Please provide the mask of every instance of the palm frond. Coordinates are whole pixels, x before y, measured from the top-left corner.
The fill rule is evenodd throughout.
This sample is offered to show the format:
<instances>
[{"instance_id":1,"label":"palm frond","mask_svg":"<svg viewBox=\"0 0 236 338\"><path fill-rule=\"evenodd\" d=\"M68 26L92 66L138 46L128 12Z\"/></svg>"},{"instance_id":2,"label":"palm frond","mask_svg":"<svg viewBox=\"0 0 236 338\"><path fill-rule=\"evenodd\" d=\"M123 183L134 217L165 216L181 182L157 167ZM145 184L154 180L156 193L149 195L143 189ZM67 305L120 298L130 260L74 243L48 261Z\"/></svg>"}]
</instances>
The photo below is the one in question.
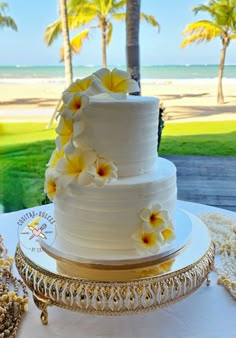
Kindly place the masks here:
<instances>
[{"instance_id":1,"label":"palm frond","mask_svg":"<svg viewBox=\"0 0 236 338\"><path fill-rule=\"evenodd\" d=\"M89 29L85 29L85 30L81 32L71 39L70 42L71 50L73 54L78 54L80 51L82 47L83 43L84 40L88 38L89 33ZM64 49L63 46L60 50L60 61L64 61Z\"/></svg>"},{"instance_id":2,"label":"palm frond","mask_svg":"<svg viewBox=\"0 0 236 338\"><path fill-rule=\"evenodd\" d=\"M112 15L112 18L118 21L124 21L126 17L126 13L116 13Z\"/></svg>"},{"instance_id":3,"label":"palm frond","mask_svg":"<svg viewBox=\"0 0 236 338\"><path fill-rule=\"evenodd\" d=\"M59 35L61 32L61 20L57 20L57 21L53 23L48 26L47 27L44 33L44 39L48 47L49 46L55 41L55 40Z\"/></svg>"},{"instance_id":4,"label":"palm frond","mask_svg":"<svg viewBox=\"0 0 236 338\"><path fill-rule=\"evenodd\" d=\"M117 9L119 9L125 6L127 1L128 0L122 0L118 2L113 6Z\"/></svg>"},{"instance_id":5,"label":"palm frond","mask_svg":"<svg viewBox=\"0 0 236 338\"><path fill-rule=\"evenodd\" d=\"M68 4L68 19L70 22L69 26L71 29L75 29L82 26L87 24L94 20L97 16L97 9L95 5L95 4L87 2L85 4L84 1L78 0L70 0Z\"/></svg>"},{"instance_id":6,"label":"palm frond","mask_svg":"<svg viewBox=\"0 0 236 338\"><path fill-rule=\"evenodd\" d=\"M0 16L0 27L9 27L16 31L17 31L17 26L15 22L11 17L7 16Z\"/></svg>"},{"instance_id":7,"label":"palm frond","mask_svg":"<svg viewBox=\"0 0 236 338\"><path fill-rule=\"evenodd\" d=\"M213 39L213 38L221 36L221 35L223 32L222 28L218 25L211 21L206 20L202 20L200 21L194 22L190 24L188 24L182 33L184 35L197 35L199 34L203 36L204 35L206 36L206 40Z\"/></svg>"},{"instance_id":8,"label":"palm frond","mask_svg":"<svg viewBox=\"0 0 236 338\"><path fill-rule=\"evenodd\" d=\"M235 40L236 40L236 33L235 33L231 35L230 34L230 39Z\"/></svg>"},{"instance_id":9,"label":"palm frond","mask_svg":"<svg viewBox=\"0 0 236 338\"><path fill-rule=\"evenodd\" d=\"M192 35L184 39L181 44L181 48L183 48L190 44L194 43L198 44L204 42L208 42L212 40L213 39L208 36L204 34L200 33L197 34L193 35Z\"/></svg>"},{"instance_id":10,"label":"palm frond","mask_svg":"<svg viewBox=\"0 0 236 338\"><path fill-rule=\"evenodd\" d=\"M111 41L113 29L113 26L111 22L109 22L107 26L108 30L107 31L107 37L106 44L109 45Z\"/></svg>"},{"instance_id":11,"label":"palm frond","mask_svg":"<svg viewBox=\"0 0 236 338\"><path fill-rule=\"evenodd\" d=\"M195 15L202 11L202 12L206 12L210 14L211 16L212 14L212 8L210 6L204 5L199 5L195 7L191 10L193 11Z\"/></svg>"},{"instance_id":12,"label":"palm frond","mask_svg":"<svg viewBox=\"0 0 236 338\"><path fill-rule=\"evenodd\" d=\"M145 14L146 13L141 12L140 14L140 18L141 20L145 20L146 22L151 24L152 26L157 27L158 27L158 30L160 30L160 26L158 22L156 20L154 16Z\"/></svg>"},{"instance_id":13,"label":"palm frond","mask_svg":"<svg viewBox=\"0 0 236 338\"><path fill-rule=\"evenodd\" d=\"M16 31L17 31L17 26L13 18L9 16L6 15L6 11L9 7L7 3L5 2L0 2L0 27L9 27Z\"/></svg>"}]
</instances>

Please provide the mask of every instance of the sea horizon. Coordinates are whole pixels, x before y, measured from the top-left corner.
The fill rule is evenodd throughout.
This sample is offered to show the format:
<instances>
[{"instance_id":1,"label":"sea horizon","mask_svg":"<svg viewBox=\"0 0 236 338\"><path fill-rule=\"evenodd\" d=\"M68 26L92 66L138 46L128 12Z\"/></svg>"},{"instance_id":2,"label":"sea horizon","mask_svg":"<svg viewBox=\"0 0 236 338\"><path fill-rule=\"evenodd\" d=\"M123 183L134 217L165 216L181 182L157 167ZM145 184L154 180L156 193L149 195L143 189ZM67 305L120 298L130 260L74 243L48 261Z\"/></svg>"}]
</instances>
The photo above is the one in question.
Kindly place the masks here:
<instances>
[{"instance_id":1,"label":"sea horizon","mask_svg":"<svg viewBox=\"0 0 236 338\"><path fill-rule=\"evenodd\" d=\"M190 82L189 81L199 82L203 81L214 82L218 79L218 75L219 65L211 64L192 64L194 65L187 64L183 65L147 65L141 66L141 82L153 84L164 83L168 84L169 82L178 81ZM65 82L64 69L64 65L12 65L8 66L0 66L0 83L38 83L59 84ZM102 67L99 65L86 65L82 66L73 66L73 75L74 79L86 77L88 76ZM236 83L236 64L234 65L225 65L223 78L226 83ZM109 65L108 69L118 68L126 71L126 65Z\"/></svg>"}]
</instances>

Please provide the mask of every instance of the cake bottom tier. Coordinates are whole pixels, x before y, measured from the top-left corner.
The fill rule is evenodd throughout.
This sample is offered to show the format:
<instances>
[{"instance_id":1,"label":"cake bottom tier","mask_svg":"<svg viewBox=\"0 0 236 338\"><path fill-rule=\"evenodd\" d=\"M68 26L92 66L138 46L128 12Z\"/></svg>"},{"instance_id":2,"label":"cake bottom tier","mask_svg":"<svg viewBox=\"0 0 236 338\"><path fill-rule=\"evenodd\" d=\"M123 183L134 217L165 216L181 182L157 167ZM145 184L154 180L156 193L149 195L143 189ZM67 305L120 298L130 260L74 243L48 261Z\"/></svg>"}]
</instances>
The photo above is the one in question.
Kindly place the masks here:
<instances>
[{"instance_id":1,"label":"cake bottom tier","mask_svg":"<svg viewBox=\"0 0 236 338\"><path fill-rule=\"evenodd\" d=\"M173 163L159 157L152 172L138 176L126 178L122 178L104 187L90 186L73 186L65 193L55 198L54 205L54 209L56 224L57 243L62 247L64 252L69 252L73 249L73 253L81 257L87 256L88 252L92 255L97 250L102 250L105 256L122 255L133 255L137 254L137 247L132 235L136 232L141 221L140 214L144 208L151 210L157 205L160 205L162 210L167 212L170 222L174 224L176 201L177 196L176 181L176 169Z\"/></svg>"}]
</instances>

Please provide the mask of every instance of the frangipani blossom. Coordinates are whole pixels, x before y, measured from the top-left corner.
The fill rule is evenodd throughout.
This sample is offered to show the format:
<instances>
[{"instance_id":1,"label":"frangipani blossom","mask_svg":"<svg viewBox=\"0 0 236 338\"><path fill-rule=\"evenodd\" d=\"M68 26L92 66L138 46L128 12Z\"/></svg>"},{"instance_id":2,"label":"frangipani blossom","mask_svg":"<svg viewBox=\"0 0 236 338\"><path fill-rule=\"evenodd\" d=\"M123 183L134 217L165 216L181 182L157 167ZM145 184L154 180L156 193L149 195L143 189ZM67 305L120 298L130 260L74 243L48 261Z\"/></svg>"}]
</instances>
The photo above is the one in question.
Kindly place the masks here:
<instances>
[{"instance_id":1,"label":"frangipani blossom","mask_svg":"<svg viewBox=\"0 0 236 338\"><path fill-rule=\"evenodd\" d=\"M132 236L133 239L135 240L136 246L137 251L142 254L143 253L158 253L160 250L160 245L157 234L156 232L146 232L139 228Z\"/></svg>"},{"instance_id":2,"label":"frangipani blossom","mask_svg":"<svg viewBox=\"0 0 236 338\"><path fill-rule=\"evenodd\" d=\"M87 185L91 183L93 179L92 175L87 170L96 160L96 153L93 151L86 151L86 152L79 148L77 148L73 153L69 154L65 154L65 157L60 159L57 164L55 170L62 174L63 184L67 185L74 181L78 182L81 185Z\"/></svg>"},{"instance_id":3,"label":"frangipani blossom","mask_svg":"<svg viewBox=\"0 0 236 338\"><path fill-rule=\"evenodd\" d=\"M164 241L168 243L172 241L176 238L174 231L171 227L168 226L167 228L162 231L162 235L164 239Z\"/></svg>"},{"instance_id":4,"label":"frangipani blossom","mask_svg":"<svg viewBox=\"0 0 236 338\"><path fill-rule=\"evenodd\" d=\"M72 119L75 114L80 110L82 106L82 102L81 95L77 94L75 94L71 96L69 100L65 105L63 115L69 119ZM64 100L64 97L63 98Z\"/></svg>"},{"instance_id":5,"label":"frangipani blossom","mask_svg":"<svg viewBox=\"0 0 236 338\"><path fill-rule=\"evenodd\" d=\"M87 91L90 87L93 81L93 75L87 77L82 79L78 79L74 82L64 91L62 97L63 97L63 101L66 105L67 104L74 94L79 94L81 95Z\"/></svg>"},{"instance_id":6,"label":"frangipani blossom","mask_svg":"<svg viewBox=\"0 0 236 338\"><path fill-rule=\"evenodd\" d=\"M46 178L44 187L44 191L47 195L52 202L56 194L60 188L58 188L57 175L51 171L46 171Z\"/></svg>"},{"instance_id":7,"label":"frangipani blossom","mask_svg":"<svg viewBox=\"0 0 236 338\"><path fill-rule=\"evenodd\" d=\"M47 165L48 166L51 168L55 168L56 164L57 164L58 160L64 156L64 152L63 150L59 150L56 148L53 152L49 161Z\"/></svg>"},{"instance_id":8,"label":"frangipani blossom","mask_svg":"<svg viewBox=\"0 0 236 338\"><path fill-rule=\"evenodd\" d=\"M142 226L145 231L151 231L149 232L155 231L161 234L162 231L167 227L167 223L169 220L168 216L168 212L161 209L161 207L159 204L155 205L149 209L148 208L144 208L139 215L140 218L143 222Z\"/></svg>"},{"instance_id":9,"label":"frangipani blossom","mask_svg":"<svg viewBox=\"0 0 236 338\"><path fill-rule=\"evenodd\" d=\"M116 68L111 71L105 68L102 68L93 74L99 78L105 88L109 91L115 93L128 93L135 92L139 91L139 87L136 81L132 79L131 78L128 72L116 69Z\"/></svg>"},{"instance_id":10,"label":"frangipani blossom","mask_svg":"<svg viewBox=\"0 0 236 338\"><path fill-rule=\"evenodd\" d=\"M78 79L74 82L67 88L66 92L71 93L83 92L87 90L91 85L93 78L93 76L91 75L82 79Z\"/></svg>"},{"instance_id":11,"label":"frangipani blossom","mask_svg":"<svg viewBox=\"0 0 236 338\"><path fill-rule=\"evenodd\" d=\"M97 158L95 165L90 167L88 170L91 175L93 175L94 179L94 183L98 186L103 186L108 183L115 179L117 179L117 168L113 162L104 158Z\"/></svg>"},{"instance_id":12,"label":"frangipani blossom","mask_svg":"<svg viewBox=\"0 0 236 338\"><path fill-rule=\"evenodd\" d=\"M70 94L69 97L65 97L65 94L63 94L63 101L65 102L64 107L64 109L61 115L62 115L68 119L74 120L78 120L81 118L83 109L89 102L89 96L85 95L83 95L80 93L76 93L74 94Z\"/></svg>"},{"instance_id":13,"label":"frangipani blossom","mask_svg":"<svg viewBox=\"0 0 236 338\"><path fill-rule=\"evenodd\" d=\"M59 135L56 139L56 145L59 150L63 149L64 147L70 140L74 129L72 120L68 119L64 118L66 117L61 116L60 119L58 126L56 129L57 134Z\"/></svg>"}]
</instances>

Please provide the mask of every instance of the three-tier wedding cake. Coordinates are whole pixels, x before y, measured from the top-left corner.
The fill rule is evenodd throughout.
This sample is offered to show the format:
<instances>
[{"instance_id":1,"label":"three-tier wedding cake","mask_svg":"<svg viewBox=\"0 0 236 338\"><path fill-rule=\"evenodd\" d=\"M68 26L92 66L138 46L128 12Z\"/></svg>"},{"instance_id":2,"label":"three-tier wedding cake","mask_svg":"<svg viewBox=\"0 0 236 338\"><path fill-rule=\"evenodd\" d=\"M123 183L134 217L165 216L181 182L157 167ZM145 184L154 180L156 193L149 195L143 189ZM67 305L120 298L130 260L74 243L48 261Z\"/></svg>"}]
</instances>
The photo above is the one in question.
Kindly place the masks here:
<instances>
[{"instance_id":1,"label":"three-tier wedding cake","mask_svg":"<svg viewBox=\"0 0 236 338\"><path fill-rule=\"evenodd\" d=\"M175 238L176 176L176 169L173 163L157 156L157 140L159 105L159 100L153 97L131 96L127 94L138 90L136 81L130 79L129 73L115 69L111 72L107 69L101 69L85 79L74 81L63 94L62 101L59 111L59 122L57 128L56 148L51 157L46 172L45 191L50 199L54 201L54 210L56 223L57 245L63 252L83 258L93 259L99 257L111 259L119 259L151 256L159 252Z\"/></svg>"}]
</instances>

